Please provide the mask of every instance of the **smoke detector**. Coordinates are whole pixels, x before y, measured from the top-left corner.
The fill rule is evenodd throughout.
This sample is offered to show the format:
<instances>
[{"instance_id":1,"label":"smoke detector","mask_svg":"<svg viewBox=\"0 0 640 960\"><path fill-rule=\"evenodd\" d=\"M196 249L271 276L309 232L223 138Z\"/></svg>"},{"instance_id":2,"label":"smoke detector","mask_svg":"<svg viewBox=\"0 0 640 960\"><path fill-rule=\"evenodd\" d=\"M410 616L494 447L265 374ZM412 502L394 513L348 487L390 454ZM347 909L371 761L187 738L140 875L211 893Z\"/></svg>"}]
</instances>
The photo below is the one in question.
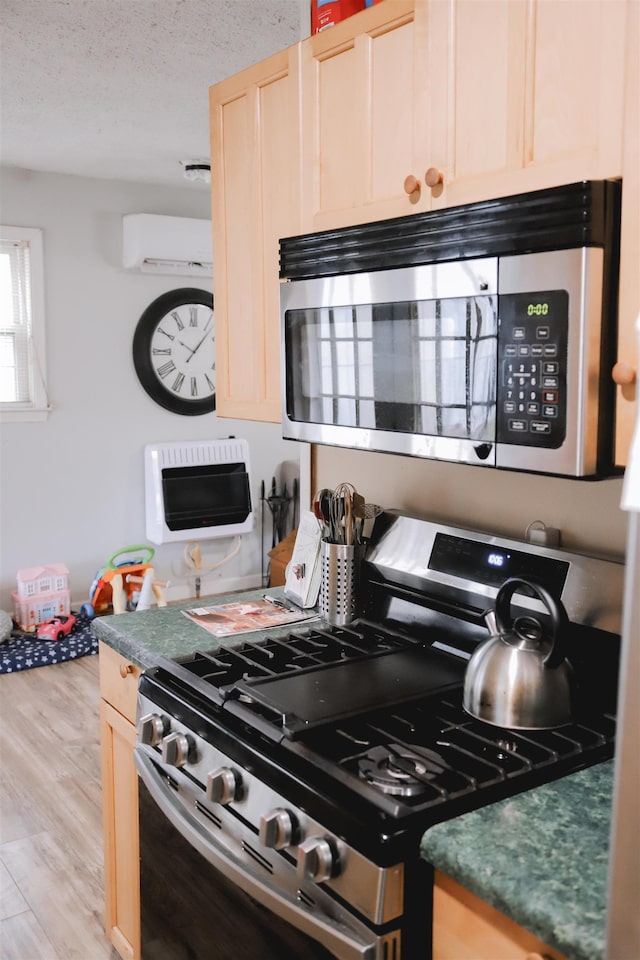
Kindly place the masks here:
<instances>
[{"instance_id":1,"label":"smoke detector","mask_svg":"<svg viewBox=\"0 0 640 960\"><path fill-rule=\"evenodd\" d=\"M205 159L184 160L180 161L184 168L183 173L184 177L190 181L210 183L210 160L205 158Z\"/></svg>"}]
</instances>

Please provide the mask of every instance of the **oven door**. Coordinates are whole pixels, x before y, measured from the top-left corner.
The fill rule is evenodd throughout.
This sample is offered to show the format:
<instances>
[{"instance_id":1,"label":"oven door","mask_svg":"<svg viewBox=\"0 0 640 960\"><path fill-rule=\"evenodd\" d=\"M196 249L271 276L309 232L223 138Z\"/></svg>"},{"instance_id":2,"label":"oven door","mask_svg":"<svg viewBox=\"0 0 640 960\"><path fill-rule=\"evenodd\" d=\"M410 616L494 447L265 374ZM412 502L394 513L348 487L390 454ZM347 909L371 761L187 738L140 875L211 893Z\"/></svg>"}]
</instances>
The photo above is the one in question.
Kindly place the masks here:
<instances>
[{"instance_id":1,"label":"oven door","mask_svg":"<svg viewBox=\"0 0 640 960\"><path fill-rule=\"evenodd\" d=\"M139 776L139 807L141 874L141 935L143 960L285 960L377 960L383 956L388 937L379 937L319 888L313 890L313 899L297 888L294 866L278 855L259 847L254 832L223 808L213 812L201 801L202 791L178 770L170 775L138 747L133 755Z\"/></svg>"},{"instance_id":2,"label":"oven door","mask_svg":"<svg viewBox=\"0 0 640 960\"><path fill-rule=\"evenodd\" d=\"M498 259L488 258L289 282L281 286L283 361L283 436L306 441L486 465L495 465L498 316Z\"/></svg>"}]
</instances>

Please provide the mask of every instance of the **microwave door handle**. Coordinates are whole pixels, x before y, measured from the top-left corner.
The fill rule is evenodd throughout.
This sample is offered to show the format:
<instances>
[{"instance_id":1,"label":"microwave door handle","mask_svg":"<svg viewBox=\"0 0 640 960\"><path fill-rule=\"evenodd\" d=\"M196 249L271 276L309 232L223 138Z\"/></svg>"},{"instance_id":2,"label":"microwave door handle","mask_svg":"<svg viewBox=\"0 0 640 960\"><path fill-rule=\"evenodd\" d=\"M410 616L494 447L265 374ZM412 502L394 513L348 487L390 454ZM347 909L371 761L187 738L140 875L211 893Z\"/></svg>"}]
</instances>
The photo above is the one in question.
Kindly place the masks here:
<instances>
[{"instance_id":1,"label":"microwave door handle","mask_svg":"<svg viewBox=\"0 0 640 960\"><path fill-rule=\"evenodd\" d=\"M325 916L314 914L298 901L284 892L273 889L236 857L232 851L217 843L185 809L176 798L171 787L163 783L152 760L136 747L133 758L138 774L161 812L179 832L190 845L229 880L265 907L300 931L319 941L340 960L377 960L376 936L362 925L362 936L369 936L369 943L364 942L344 924ZM191 793L188 785L183 788L181 784L181 791Z\"/></svg>"}]
</instances>

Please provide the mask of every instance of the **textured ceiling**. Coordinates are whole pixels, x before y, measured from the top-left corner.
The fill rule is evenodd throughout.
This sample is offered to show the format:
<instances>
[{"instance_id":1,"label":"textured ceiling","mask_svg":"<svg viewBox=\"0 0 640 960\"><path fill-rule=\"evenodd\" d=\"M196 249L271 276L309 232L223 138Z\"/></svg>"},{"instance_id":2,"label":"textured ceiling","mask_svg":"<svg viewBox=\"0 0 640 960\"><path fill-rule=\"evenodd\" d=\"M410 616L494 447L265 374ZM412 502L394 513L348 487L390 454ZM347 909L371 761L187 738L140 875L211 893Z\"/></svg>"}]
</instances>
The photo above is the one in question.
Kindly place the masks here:
<instances>
[{"instance_id":1,"label":"textured ceiling","mask_svg":"<svg viewBox=\"0 0 640 960\"><path fill-rule=\"evenodd\" d=\"M309 35L309 0L0 0L0 162L6 166L92 177L194 187L183 179L182 160L209 158L208 86Z\"/></svg>"}]
</instances>

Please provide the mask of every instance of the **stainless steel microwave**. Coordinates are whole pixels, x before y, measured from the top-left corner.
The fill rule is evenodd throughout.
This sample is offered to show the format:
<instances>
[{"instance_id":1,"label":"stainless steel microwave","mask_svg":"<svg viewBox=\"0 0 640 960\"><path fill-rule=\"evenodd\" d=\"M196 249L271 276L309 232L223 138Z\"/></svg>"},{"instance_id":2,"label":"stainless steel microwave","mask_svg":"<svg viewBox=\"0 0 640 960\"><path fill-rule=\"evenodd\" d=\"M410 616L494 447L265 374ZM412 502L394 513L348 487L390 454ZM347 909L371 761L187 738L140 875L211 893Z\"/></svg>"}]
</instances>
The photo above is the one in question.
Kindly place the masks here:
<instances>
[{"instance_id":1,"label":"stainless steel microwave","mask_svg":"<svg viewBox=\"0 0 640 960\"><path fill-rule=\"evenodd\" d=\"M589 181L550 190L281 241L281 284L283 436L298 440L508 469L581 478L609 476L613 471L614 391L610 375L616 348L617 283L620 181Z\"/></svg>"}]
</instances>

